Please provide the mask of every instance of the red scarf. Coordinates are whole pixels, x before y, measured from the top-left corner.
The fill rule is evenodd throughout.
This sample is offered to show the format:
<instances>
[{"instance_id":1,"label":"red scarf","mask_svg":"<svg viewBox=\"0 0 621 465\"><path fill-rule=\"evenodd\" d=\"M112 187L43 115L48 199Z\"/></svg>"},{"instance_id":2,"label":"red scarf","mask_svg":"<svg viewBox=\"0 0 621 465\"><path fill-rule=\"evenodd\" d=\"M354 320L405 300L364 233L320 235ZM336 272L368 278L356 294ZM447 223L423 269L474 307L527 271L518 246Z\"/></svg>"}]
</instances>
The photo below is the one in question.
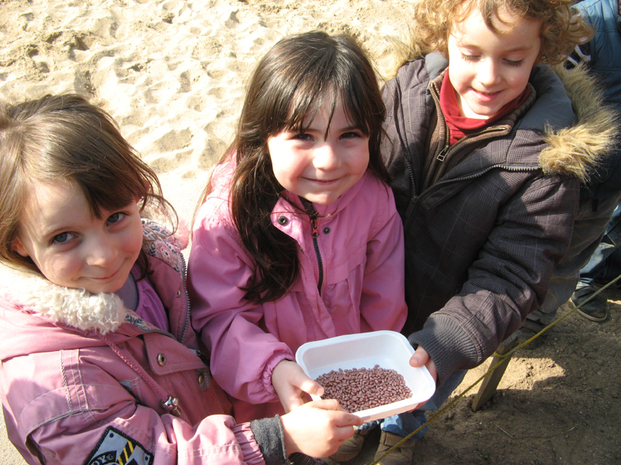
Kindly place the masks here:
<instances>
[{"instance_id":1,"label":"red scarf","mask_svg":"<svg viewBox=\"0 0 621 465\"><path fill-rule=\"evenodd\" d=\"M528 85L519 97L516 98L502 107L499 113L488 119L478 119L461 116L460 110L457 101L456 93L449 77L448 69L447 67L442 83L440 91L440 107L449 128L450 138L450 144L452 145L466 135L470 134L490 125L513 111L523 104L531 92Z\"/></svg>"}]
</instances>

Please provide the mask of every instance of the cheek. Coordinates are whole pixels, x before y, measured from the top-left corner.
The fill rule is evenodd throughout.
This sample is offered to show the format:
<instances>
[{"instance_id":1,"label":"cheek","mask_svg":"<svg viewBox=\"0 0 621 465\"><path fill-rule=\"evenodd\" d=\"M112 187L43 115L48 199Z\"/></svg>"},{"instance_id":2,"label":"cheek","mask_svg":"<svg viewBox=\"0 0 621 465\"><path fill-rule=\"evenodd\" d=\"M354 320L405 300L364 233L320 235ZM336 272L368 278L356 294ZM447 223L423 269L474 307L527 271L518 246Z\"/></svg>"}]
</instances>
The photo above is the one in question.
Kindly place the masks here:
<instances>
[{"instance_id":1,"label":"cheek","mask_svg":"<svg viewBox=\"0 0 621 465\"><path fill-rule=\"evenodd\" d=\"M289 178L288 173L287 167L283 163L282 158L277 156L275 157L271 157L272 161L272 167L273 173L276 179L283 187L287 187Z\"/></svg>"},{"instance_id":2,"label":"cheek","mask_svg":"<svg viewBox=\"0 0 621 465\"><path fill-rule=\"evenodd\" d=\"M51 282L58 285L66 285L77 271L80 269L81 264L80 260L71 256L66 256L61 258L57 257L45 259L36 264L43 275Z\"/></svg>"},{"instance_id":3,"label":"cheek","mask_svg":"<svg viewBox=\"0 0 621 465\"><path fill-rule=\"evenodd\" d=\"M127 254L135 256L137 258L139 254L142 249L143 241L143 230L141 222L137 222L134 226L128 233L126 239L123 243L124 245L124 249Z\"/></svg>"},{"instance_id":4,"label":"cheek","mask_svg":"<svg viewBox=\"0 0 621 465\"><path fill-rule=\"evenodd\" d=\"M277 152L270 152L273 173L277 181L286 189L290 189L303 172L303 164L301 161L303 157L290 150L281 150Z\"/></svg>"},{"instance_id":5,"label":"cheek","mask_svg":"<svg viewBox=\"0 0 621 465\"><path fill-rule=\"evenodd\" d=\"M281 179L283 171L283 160L282 153L283 147L279 140L274 138L269 138L267 142L267 147L272 167L272 171L278 182L282 184L282 180Z\"/></svg>"},{"instance_id":6,"label":"cheek","mask_svg":"<svg viewBox=\"0 0 621 465\"><path fill-rule=\"evenodd\" d=\"M365 173L368 168L370 160L369 150L368 148L368 144L367 144L362 152L357 159L357 170L360 174L361 176Z\"/></svg>"},{"instance_id":7,"label":"cheek","mask_svg":"<svg viewBox=\"0 0 621 465\"><path fill-rule=\"evenodd\" d=\"M141 240L135 239L131 242L128 242L128 247L126 247L126 251L128 255L135 256L137 260L137 258L142 248L142 236L139 236ZM142 234L142 231L137 231L137 234Z\"/></svg>"},{"instance_id":8,"label":"cheek","mask_svg":"<svg viewBox=\"0 0 621 465\"><path fill-rule=\"evenodd\" d=\"M526 73L520 70L512 74L509 79L511 86L516 94L516 96L520 94L526 87L529 80L530 73Z\"/></svg>"},{"instance_id":9,"label":"cheek","mask_svg":"<svg viewBox=\"0 0 621 465\"><path fill-rule=\"evenodd\" d=\"M453 87L456 92L461 92L465 86L467 79L468 74L464 68L458 65L451 64L449 68L449 78Z\"/></svg>"}]
</instances>

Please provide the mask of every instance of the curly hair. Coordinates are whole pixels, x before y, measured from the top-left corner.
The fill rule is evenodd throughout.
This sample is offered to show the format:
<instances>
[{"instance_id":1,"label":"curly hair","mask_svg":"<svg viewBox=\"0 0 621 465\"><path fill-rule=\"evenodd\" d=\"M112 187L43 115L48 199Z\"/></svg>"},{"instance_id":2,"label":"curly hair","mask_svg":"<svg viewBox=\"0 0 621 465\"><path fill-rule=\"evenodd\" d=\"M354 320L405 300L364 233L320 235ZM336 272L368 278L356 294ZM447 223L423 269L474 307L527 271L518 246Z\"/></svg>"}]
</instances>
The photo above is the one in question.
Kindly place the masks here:
<instances>
[{"instance_id":1,"label":"curly hair","mask_svg":"<svg viewBox=\"0 0 621 465\"><path fill-rule=\"evenodd\" d=\"M425 0L416 3L411 27L412 35L408 60L435 51L440 51L443 55L447 55L447 41L454 24L463 20L474 10L479 10L490 30L498 32L494 22L501 21L498 11L503 10L522 18L541 22L541 45L538 62L552 65L564 61L577 45L587 42L592 36L592 30L582 19L578 12L573 8L571 0Z\"/></svg>"}]
</instances>

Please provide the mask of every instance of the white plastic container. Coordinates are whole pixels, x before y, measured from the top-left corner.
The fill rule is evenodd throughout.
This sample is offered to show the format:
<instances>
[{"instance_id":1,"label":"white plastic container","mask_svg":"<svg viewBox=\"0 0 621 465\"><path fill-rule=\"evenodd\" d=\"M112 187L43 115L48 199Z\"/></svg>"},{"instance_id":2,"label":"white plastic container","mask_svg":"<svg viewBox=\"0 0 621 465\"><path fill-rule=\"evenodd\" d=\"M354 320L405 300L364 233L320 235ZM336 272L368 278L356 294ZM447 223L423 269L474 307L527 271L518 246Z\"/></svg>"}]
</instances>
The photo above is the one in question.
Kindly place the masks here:
<instances>
[{"instance_id":1,"label":"white plastic container","mask_svg":"<svg viewBox=\"0 0 621 465\"><path fill-rule=\"evenodd\" d=\"M426 367L415 368L409 365L409 359L414 352L413 348L406 338L398 332L390 331L377 331L375 332L346 335L303 344L296 352L296 361L311 379L315 379L319 376L332 370L360 368L373 368L376 364L385 369L393 369L403 376L406 384L413 394L410 398L373 408L360 411L354 413L366 422L384 418L411 410L418 404L427 401L435 391L435 382ZM320 396L312 396L313 400L319 400Z\"/></svg>"}]
</instances>

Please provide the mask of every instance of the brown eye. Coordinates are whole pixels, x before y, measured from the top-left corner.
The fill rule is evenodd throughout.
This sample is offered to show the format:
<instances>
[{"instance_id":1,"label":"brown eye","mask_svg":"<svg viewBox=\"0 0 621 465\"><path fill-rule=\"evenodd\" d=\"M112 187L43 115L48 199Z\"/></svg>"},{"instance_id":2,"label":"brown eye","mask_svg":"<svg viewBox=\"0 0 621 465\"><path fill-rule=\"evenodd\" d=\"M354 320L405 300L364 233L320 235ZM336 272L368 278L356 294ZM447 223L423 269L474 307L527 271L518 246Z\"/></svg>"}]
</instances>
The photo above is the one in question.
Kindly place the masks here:
<instances>
[{"instance_id":1,"label":"brown eye","mask_svg":"<svg viewBox=\"0 0 621 465\"><path fill-rule=\"evenodd\" d=\"M312 136L308 134L304 133L299 133L294 136L293 139L298 140L305 141L312 140Z\"/></svg>"},{"instance_id":2,"label":"brown eye","mask_svg":"<svg viewBox=\"0 0 621 465\"><path fill-rule=\"evenodd\" d=\"M124 214L120 212L118 212L113 214L108 217L107 222L109 224L113 224L118 222L123 218Z\"/></svg>"}]
</instances>

